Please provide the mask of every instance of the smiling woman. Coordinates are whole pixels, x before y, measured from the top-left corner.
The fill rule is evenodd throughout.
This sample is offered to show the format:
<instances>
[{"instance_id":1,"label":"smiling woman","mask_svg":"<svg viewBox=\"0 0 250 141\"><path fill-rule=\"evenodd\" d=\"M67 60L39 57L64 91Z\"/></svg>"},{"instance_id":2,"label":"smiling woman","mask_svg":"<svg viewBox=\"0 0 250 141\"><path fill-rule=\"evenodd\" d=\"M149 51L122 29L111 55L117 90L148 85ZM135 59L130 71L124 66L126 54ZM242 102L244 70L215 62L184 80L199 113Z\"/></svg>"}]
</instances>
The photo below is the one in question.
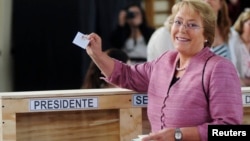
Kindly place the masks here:
<instances>
[{"instance_id":1,"label":"smiling woman","mask_svg":"<svg viewBox=\"0 0 250 141\"><path fill-rule=\"evenodd\" d=\"M242 124L243 108L240 81L235 68L231 61L227 59L214 54L210 49L214 39L216 19L215 15L211 7L206 3L200 0L186 0L177 3L172 7L171 24L171 36L176 50L167 51L157 59L149 62L133 65L125 64L111 58L102 51L101 37L94 33L89 34L90 45L86 48L88 54L103 73L106 81L117 85L123 88L131 89L135 91L148 94L148 101L147 112L151 127L151 134L141 140L146 141L152 140L156 141L179 140L192 141L208 141L208 124ZM175 68L186 68L177 70ZM223 97L223 103L220 101Z\"/></svg>"},{"instance_id":2,"label":"smiling woman","mask_svg":"<svg viewBox=\"0 0 250 141\"><path fill-rule=\"evenodd\" d=\"M202 20L205 15L201 13L196 12L200 9L189 9L189 7L185 6L183 6L181 10L179 7L173 7L172 14L172 15L169 20L172 26L171 31L171 36L175 47L181 54L189 56L192 56L196 54L201 51L204 47L208 46L210 47L212 42L213 42L214 37L212 36L214 32L214 27L215 21L211 21L211 23L206 23L206 22ZM186 60L181 58L179 62L179 67L186 66L188 65L188 61L183 62ZM206 29L210 29L211 35L207 32L204 30L208 30ZM214 18L214 14L210 14L213 16L207 17L208 18ZM200 28L202 27L207 27L205 28ZM193 47L196 46L196 48ZM193 18L196 17L198 18Z\"/></svg>"}]
</instances>

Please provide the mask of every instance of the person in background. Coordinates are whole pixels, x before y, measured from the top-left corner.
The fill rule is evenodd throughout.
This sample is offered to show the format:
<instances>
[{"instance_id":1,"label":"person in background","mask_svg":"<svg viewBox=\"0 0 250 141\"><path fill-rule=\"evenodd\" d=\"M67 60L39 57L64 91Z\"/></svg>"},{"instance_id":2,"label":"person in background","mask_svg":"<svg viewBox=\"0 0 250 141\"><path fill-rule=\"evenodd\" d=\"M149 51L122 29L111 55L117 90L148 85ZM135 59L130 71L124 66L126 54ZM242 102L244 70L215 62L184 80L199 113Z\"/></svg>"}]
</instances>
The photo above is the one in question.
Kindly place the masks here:
<instances>
[{"instance_id":1,"label":"person in background","mask_svg":"<svg viewBox=\"0 0 250 141\"><path fill-rule=\"evenodd\" d=\"M92 33L88 35L90 43L86 49L87 53L96 64L105 76L105 80L120 87L130 89L142 93L147 93L148 99L147 112L152 132L141 140L146 141L152 140L157 141L172 141L176 140L191 141L208 141L208 125L226 124L229 125L241 124L243 116L243 106L240 81L233 63L229 60L213 53L210 49L214 41L216 17L210 6L206 3L200 0L185 0L175 4L172 9L172 14L170 18L171 30L171 37L175 50L171 50L167 51L161 56L155 60L133 65L125 64L110 57L102 51L101 39L99 35Z\"/></svg>"},{"instance_id":2,"label":"person in background","mask_svg":"<svg viewBox=\"0 0 250 141\"><path fill-rule=\"evenodd\" d=\"M104 88L111 88L116 87L115 85L108 83L102 79L100 78L103 77L103 76L101 72L98 67L97 67L93 61L91 61L84 80L82 87L83 89L87 89ZM119 49L113 48L109 48L111 49L107 49L105 52L107 55L120 61L123 63L129 63L129 58L127 54L123 51Z\"/></svg>"},{"instance_id":3,"label":"person in background","mask_svg":"<svg viewBox=\"0 0 250 141\"><path fill-rule=\"evenodd\" d=\"M238 71L238 74L241 80L242 87L243 86L250 86L250 9L246 9L246 10L242 12L231 29L232 33L232 35L229 40L229 44L231 48L232 46L232 51L234 52L236 60L233 62Z\"/></svg>"},{"instance_id":4,"label":"person in background","mask_svg":"<svg viewBox=\"0 0 250 141\"><path fill-rule=\"evenodd\" d=\"M136 64L134 63L145 62L147 59L147 44L149 40L150 36L151 36L155 29L147 24L145 13L143 9L140 5L134 3L130 4L126 7L127 8L121 10L119 14L119 21L117 27L111 33L111 45L114 47L124 50L128 55L130 57L131 63Z\"/></svg>"},{"instance_id":5,"label":"person in background","mask_svg":"<svg viewBox=\"0 0 250 141\"><path fill-rule=\"evenodd\" d=\"M228 6L229 16L231 20L231 23L234 24L241 12L242 11L241 6L241 1L239 0L226 0L227 6Z\"/></svg>"},{"instance_id":6,"label":"person in background","mask_svg":"<svg viewBox=\"0 0 250 141\"><path fill-rule=\"evenodd\" d=\"M215 39L212 45L211 49L214 53L227 58L230 60L232 60L231 55L231 51L228 45L228 41L230 34L231 21L228 14L228 9L227 4L225 0L203 0L206 1L212 7L214 12L216 15L217 19L215 31Z\"/></svg>"},{"instance_id":7,"label":"person in background","mask_svg":"<svg viewBox=\"0 0 250 141\"><path fill-rule=\"evenodd\" d=\"M174 49L174 47L171 40L169 29L168 19L166 19L163 26L159 27L151 36L147 46L147 61L151 61L159 57L165 52L165 51Z\"/></svg>"}]
</instances>

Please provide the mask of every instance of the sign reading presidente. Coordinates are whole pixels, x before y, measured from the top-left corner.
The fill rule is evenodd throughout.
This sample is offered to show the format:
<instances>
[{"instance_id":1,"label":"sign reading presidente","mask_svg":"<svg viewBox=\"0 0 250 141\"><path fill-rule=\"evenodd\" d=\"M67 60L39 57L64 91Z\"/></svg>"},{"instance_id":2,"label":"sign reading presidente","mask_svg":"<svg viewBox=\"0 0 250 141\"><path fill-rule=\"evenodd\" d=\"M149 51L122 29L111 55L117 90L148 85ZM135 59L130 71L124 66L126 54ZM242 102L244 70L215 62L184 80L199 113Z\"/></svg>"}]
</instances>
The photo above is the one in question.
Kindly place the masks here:
<instances>
[{"instance_id":1,"label":"sign reading presidente","mask_svg":"<svg viewBox=\"0 0 250 141\"><path fill-rule=\"evenodd\" d=\"M58 98L40 99L31 99L30 102L30 111L41 111L58 110L63 110L80 109L93 108L97 108L98 106L98 98L94 97L96 98Z\"/></svg>"}]
</instances>

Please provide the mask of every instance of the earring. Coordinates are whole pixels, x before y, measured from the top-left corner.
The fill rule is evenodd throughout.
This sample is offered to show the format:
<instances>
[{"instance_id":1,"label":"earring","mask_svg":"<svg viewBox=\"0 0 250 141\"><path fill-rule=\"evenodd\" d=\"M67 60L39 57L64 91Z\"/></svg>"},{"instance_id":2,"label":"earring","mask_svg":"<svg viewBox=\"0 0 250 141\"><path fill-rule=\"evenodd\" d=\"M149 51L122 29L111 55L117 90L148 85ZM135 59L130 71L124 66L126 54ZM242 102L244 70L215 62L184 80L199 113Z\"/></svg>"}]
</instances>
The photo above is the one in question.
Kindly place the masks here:
<instances>
[{"instance_id":1,"label":"earring","mask_svg":"<svg viewBox=\"0 0 250 141\"><path fill-rule=\"evenodd\" d=\"M205 43L209 41L207 40L205 40Z\"/></svg>"}]
</instances>

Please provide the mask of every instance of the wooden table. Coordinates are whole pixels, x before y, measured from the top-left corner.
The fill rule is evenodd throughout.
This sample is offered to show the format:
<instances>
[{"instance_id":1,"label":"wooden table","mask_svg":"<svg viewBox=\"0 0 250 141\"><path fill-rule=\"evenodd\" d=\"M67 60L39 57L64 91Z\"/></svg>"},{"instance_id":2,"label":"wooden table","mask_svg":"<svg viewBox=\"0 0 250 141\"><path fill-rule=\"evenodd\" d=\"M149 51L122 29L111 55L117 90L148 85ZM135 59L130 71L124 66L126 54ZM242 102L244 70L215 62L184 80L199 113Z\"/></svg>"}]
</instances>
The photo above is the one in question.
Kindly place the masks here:
<instances>
[{"instance_id":1,"label":"wooden table","mask_svg":"<svg viewBox=\"0 0 250 141\"><path fill-rule=\"evenodd\" d=\"M0 93L1 98L0 103L2 106L0 114L0 121L2 122L2 126L0 126L0 141L79 141L131 141L132 138L136 138L140 134L146 134L150 132L150 125L147 118L146 108L147 104L147 98L146 94L141 94L130 90L117 88L112 88L110 89L93 89L46 91L9 92L4 93ZM250 124L250 88L244 87L246 88L242 88L242 95L244 106L244 124Z\"/></svg>"}]
</instances>

